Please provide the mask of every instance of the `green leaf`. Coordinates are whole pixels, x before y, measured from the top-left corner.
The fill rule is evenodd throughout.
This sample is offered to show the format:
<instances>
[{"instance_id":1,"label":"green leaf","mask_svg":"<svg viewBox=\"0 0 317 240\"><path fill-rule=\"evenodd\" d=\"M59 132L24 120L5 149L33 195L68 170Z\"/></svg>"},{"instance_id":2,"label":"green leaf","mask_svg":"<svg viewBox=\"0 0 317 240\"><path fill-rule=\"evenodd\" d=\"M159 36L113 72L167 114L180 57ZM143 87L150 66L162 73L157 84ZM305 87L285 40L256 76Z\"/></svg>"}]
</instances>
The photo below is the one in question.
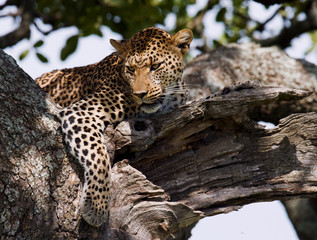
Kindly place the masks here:
<instances>
[{"instance_id":1,"label":"green leaf","mask_svg":"<svg viewBox=\"0 0 317 240\"><path fill-rule=\"evenodd\" d=\"M22 60L28 55L29 51L30 50L26 50L20 54L19 58L20 62Z\"/></svg>"},{"instance_id":2,"label":"green leaf","mask_svg":"<svg viewBox=\"0 0 317 240\"><path fill-rule=\"evenodd\" d=\"M116 8L124 7L127 3L126 1L122 0L105 0L101 1L104 2L102 3L111 7L118 7Z\"/></svg>"},{"instance_id":3,"label":"green leaf","mask_svg":"<svg viewBox=\"0 0 317 240\"><path fill-rule=\"evenodd\" d=\"M97 29L95 34L101 37L103 36L102 32L98 29L98 31Z\"/></svg>"},{"instance_id":4,"label":"green leaf","mask_svg":"<svg viewBox=\"0 0 317 240\"><path fill-rule=\"evenodd\" d=\"M66 43L62 50L61 49L61 53L60 57L63 61L76 50L78 43L79 36L78 35L74 35L67 39Z\"/></svg>"},{"instance_id":5,"label":"green leaf","mask_svg":"<svg viewBox=\"0 0 317 240\"><path fill-rule=\"evenodd\" d=\"M35 48L37 48L43 45L44 42L41 40L37 41L33 46Z\"/></svg>"},{"instance_id":6,"label":"green leaf","mask_svg":"<svg viewBox=\"0 0 317 240\"><path fill-rule=\"evenodd\" d=\"M46 63L48 62L48 60L45 56L38 52L36 54L38 58L41 62Z\"/></svg>"},{"instance_id":7,"label":"green leaf","mask_svg":"<svg viewBox=\"0 0 317 240\"><path fill-rule=\"evenodd\" d=\"M237 8L241 6L243 2L243 0L233 0L232 4L233 2L233 7Z\"/></svg>"},{"instance_id":8,"label":"green leaf","mask_svg":"<svg viewBox=\"0 0 317 240\"><path fill-rule=\"evenodd\" d=\"M225 18L226 10L226 8L221 8L219 12L217 13L216 20L218 22L223 22Z\"/></svg>"}]
</instances>

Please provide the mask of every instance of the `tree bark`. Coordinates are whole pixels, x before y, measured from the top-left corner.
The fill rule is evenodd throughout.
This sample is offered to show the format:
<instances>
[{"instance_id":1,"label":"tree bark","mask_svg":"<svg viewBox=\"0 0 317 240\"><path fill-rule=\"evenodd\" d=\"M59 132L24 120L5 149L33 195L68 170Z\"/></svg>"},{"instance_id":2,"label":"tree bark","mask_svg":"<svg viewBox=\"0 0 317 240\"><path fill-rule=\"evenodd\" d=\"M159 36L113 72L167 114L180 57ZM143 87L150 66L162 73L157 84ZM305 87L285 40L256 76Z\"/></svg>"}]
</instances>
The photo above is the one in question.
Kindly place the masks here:
<instances>
[{"instance_id":1,"label":"tree bark","mask_svg":"<svg viewBox=\"0 0 317 240\"><path fill-rule=\"evenodd\" d=\"M250 110L250 116L255 120L260 120L270 122L277 124L281 118L284 118L292 113L317 112L317 66L305 61L293 59L289 57L281 50L276 47L261 48L258 44L248 43L246 44L231 44L220 47L210 52L201 55L189 62L186 67L184 73L184 78L189 85L191 99L197 99L209 96L219 91L224 87L230 85L240 82L249 81L259 82L262 86L271 86L284 87L298 89L305 89L313 92L310 96L299 101L284 101L261 105Z\"/></svg>"},{"instance_id":2,"label":"tree bark","mask_svg":"<svg viewBox=\"0 0 317 240\"><path fill-rule=\"evenodd\" d=\"M275 47L263 48L253 43L247 44L232 44L220 47L210 52L203 54L192 61L186 66L184 77L189 83L192 88L191 93L191 97L208 96L218 91L224 86L247 79L260 82L262 85L277 86L309 90L313 92L310 96L299 101L286 101L270 103L253 108L249 110L249 116L253 119L271 122L278 124L280 119L293 113L317 111L317 66L303 60L296 60L289 57L282 51ZM289 202L282 201L293 224L300 239L317 239L316 233L317 225L316 217L312 214L317 212L314 206L315 199L297 199Z\"/></svg>"},{"instance_id":3,"label":"tree bark","mask_svg":"<svg viewBox=\"0 0 317 240\"><path fill-rule=\"evenodd\" d=\"M249 82L226 88L214 98L195 101L172 112L143 119L132 119L121 123L115 127L109 126L106 131L106 144L114 163L112 170L112 197L109 221L100 228L91 227L82 220L78 208L83 178L83 172L76 160L71 157L64 146L57 116L58 109L35 84L31 78L20 69L12 59L0 50L0 131L1 135L0 182L0 197L3 204L0 207L0 235L6 239L187 239L190 235L190 231L199 219L204 217L235 210L248 203L254 202L317 196L316 160L317 156L317 113L294 114L280 120L279 125L268 131L248 117L252 108L282 101L297 100L310 96L311 91L261 86Z\"/></svg>"},{"instance_id":4,"label":"tree bark","mask_svg":"<svg viewBox=\"0 0 317 240\"><path fill-rule=\"evenodd\" d=\"M296 231L300 240L312 240L317 239L317 198L312 198L310 199L295 199L287 201L283 201L283 203L290 219L293 224Z\"/></svg>"}]
</instances>

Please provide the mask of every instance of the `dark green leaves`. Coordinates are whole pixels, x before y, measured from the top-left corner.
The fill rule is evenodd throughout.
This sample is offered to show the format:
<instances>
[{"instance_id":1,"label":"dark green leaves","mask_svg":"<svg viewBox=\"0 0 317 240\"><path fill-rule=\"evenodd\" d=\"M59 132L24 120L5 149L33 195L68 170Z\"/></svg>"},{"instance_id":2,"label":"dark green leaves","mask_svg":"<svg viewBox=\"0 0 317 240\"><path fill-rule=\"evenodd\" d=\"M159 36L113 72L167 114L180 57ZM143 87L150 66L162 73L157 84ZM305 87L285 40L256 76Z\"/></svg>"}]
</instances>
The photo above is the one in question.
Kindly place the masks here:
<instances>
[{"instance_id":1,"label":"dark green leaves","mask_svg":"<svg viewBox=\"0 0 317 240\"><path fill-rule=\"evenodd\" d=\"M42 54L38 52L37 51L36 55L41 62L46 63L48 62L48 59Z\"/></svg>"},{"instance_id":2,"label":"dark green leaves","mask_svg":"<svg viewBox=\"0 0 317 240\"><path fill-rule=\"evenodd\" d=\"M71 36L73 37L68 38L65 45L61 51L61 55L60 56L61 60L64 60L76 50L78 43L79 36L77 35Z\"/></svg>"},{"instance_id":3,"label":"dark green leaves","mask_svg":"<svg viewBox=\"0 0 317 240\"><path fill-rule=\"evenodd\" d=\"M40 40L36 42L33 46L35 48L41 47L43 44L44 43L43 40Z\"/></svg>"},{"instance_id":4,"label":"dark green leaves","mask_svg":"<svg viewBox=\"0 0 317 240\"><path fill-rule=\"evenodd\" d=\"M79 38L94 35L102 36L102 27L107 26L114 32L122 34L123 38L127 39L140 30L147 27L151 27L159 24L163 24L167 16L172 13L176 18L175 29L172 29L171 34L183 28L191 28L194 33L195 38L205 39L202 49L206 50L217 45L232 42L239 42L240 40L261 41L256 37L265 35L265 31L267 31L267 26L273 22L276 16L283 19L283 26L288 26L300 21L299 18L305 21L309 16L307 15L310 11L312 0L290 1L275 1L282 4L272 6L274 1L269 1L267 5L265 1L231 0L222 1L218 0L206 0L204 5L194 11L193 15L189 16L187 11L190 4L195 4L196 0L100 0L96 1L74 0L67 1L59 0L37 0L35 6L35 11L40 18L34 17L33 22L40 21L50 26L49 32L53 32L59 29L67 27L73 27L78 30L78 34L70 37L65 43L65 47L56 50L60 52L60 58L63 60L67 59L77 48ZM249 10L255 7L260 10L264 6L275 9L267 18L258 22L255 17L253 20ZM43 62L47 62L47 58L39 50L43 44L43 40L39 40L19 56L22 61L30 52L35 50L37 57ZM213 40L206 38L206 32L213 31L214 25L220 23L224 28L220 38ZM203 21L210 11L216 13L215 19L208 22ZM311 35L314 44L310 50L316 50L316 41L315 33ZM304 27L302 31L295 30L301 34L308 31ZM288 43L294 36L285 36ZM313 26L308 20L304 23ZM43 29L44 36L48 33ZM39 30L42 24L37 24ZM301 23L294 26L304 26ZM315 26L312 30L317 30ZM215 24L213 20L217 20ZM260 14L264 13L259 11Z\"/></svg>"},{"instance_id":5,"label":"dark green leaves","mask_svg":"<svg viewBox=\"0 0 317 240\"><path fill-rule=\"evenodd\" d=\"M223 22L225 19L225 15L227 10L225 9L227 8L221 8L217 14L216 17L216 21L219 22Z\"/></svg>"},{"instance_id":6,"label":"dark green leaves","mask_svg":"<svg viewBox=\"0 0 317 240\"><path fill-rule=\"evenodd\" d=\"M20 61L24 59L29 53L29 50L26 50L24 51L20 54L19 59Z\"/></svg>"},{"instance_id":7,"label":"dark green leaves","mask_svg":"<svg viewBox=\"0 0 317 240\"><path fill-rule=\"evenodd\" d=\"M33 44L33 49L31 48L24 51L20 54L19 59L19 60L23 60L32 50L35 50L35 53L39 60L44 63L47 63L48 61L47 57L46 57L41 53L38 51L38 47L39 48L44 44L43 40L41 40L37 41L37 42Z\"/></svg>"}]
</instances>

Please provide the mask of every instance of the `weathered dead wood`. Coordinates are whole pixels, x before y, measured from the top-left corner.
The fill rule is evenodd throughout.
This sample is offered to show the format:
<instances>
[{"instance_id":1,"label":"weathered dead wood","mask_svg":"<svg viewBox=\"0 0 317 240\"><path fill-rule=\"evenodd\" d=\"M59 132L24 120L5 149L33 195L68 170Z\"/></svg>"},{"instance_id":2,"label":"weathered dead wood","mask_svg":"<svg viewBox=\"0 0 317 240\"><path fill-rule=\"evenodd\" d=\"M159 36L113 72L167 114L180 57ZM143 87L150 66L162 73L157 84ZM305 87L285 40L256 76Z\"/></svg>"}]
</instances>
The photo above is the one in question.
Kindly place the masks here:
<instances>
[{"instance_id":1,"label":"weathered dead wood","mask_svg":"<svg viewBox=\"0 0 317 240\"><path fill-rule=\"evenodd\" d=\"M195 223L204 216L230 211L250 202L292 198L300 196L316 196L316 143L317 116L313 113L292 115L282 120L279 126L271 130L265 130L248 118L248 110L256 105L264 105L270 102L303 98L309 95L307 91L282 88L263 87L247 84L224 91L223 94L209 100L195 102L167 114L154 116L147 119L136 119L123 122L114 129L107 128L108 141L107 148L113 152L115 165L112 170L112 199L109 222L100 228L90 227L82 220L77 208L80 197L82 172L77 163L70 158L63 144L58 121L55 117L57 110L34 83L10 58L0 51L0 98L1 123L0 194L0 235L7 239L186 239Z\"/></svg>"},{"instance_id":2,"label":"weathered dead wood","mask_svg":"<svg viewBox=\"0 0 317 240\"><path fill-rule=\"evenodd\" d=\"M309 199L294 199L286 201L282 201L285 207L288 214L289 218L293 224L298 236L300 240L312 240L317 239L317 198L311 198Z\"/></svg>"},{"instance_id":3,"label":"weathered dead wood","mask_svg":"<svg viewBox=\"0 0 317 240\"><path fill-rule=\"evenodd\" d=\"M317 157L317 143L316 138L317 114L296 114L282 120L276 128L269 130L265 130L248 118L246 114L249 107L273 101L304 97L308 95L306 91L278 88L258 87L254 89L245 89L205 101L201 101L184 107L177 111L153 119L153 126L157 126L156 138L151 146L145 151L135 153L134 157L130 156L131 165L140 170L150 180L157 185L161 186L170 196L172 201L185 203L194 209L202 211L207 215L212 215L233 210L249 202L274 200L300 196L316 195L316 183L317 179L315 161ZM128 126L140 125L140 120L130 120L129 124L123 123L117 127L118 132L128 132L127 127L132 136L147 134L147 122L142 132ZM125 152L126 145L120 151ZM131 139L133 146L133 136Z\"/></svg>"},{"instance_id":4,"label":"weathered dead wood","mask_svg":"<svg viewBox=\"0 0 317 240\"><path fill-rule=\"evenodd\" d=\"M290 57L277 47L269 47L263 48L256 44L252 43L244 44L230 44L216 48L215 50L203 54L197 57L188 63L185 69L183 77L189 85L190 89L190 95L192 99L204 98L213 94L226 86L245 81L258 81L264 86L269 86L284 87L298 89L304 89L314 92L310 96L299 101L286 101L274 102L257 107L252 109L250 113L254 119L271 122L277 124L280 119L293 113L317 111L317 68L315 65L303 60L297 60Z\"/></svg>"},{"instance_id":5,"label":"weathered dead wood","mask_svg":"<svg viewBox=\"0 0 317 240\"><path fill-rule=\"evenodd\" d=\"M277 124L280 119L293 113L317 111L317 66L306 61L293 59L288 56L281 50L276 47L261 48L260 46L253 43L246 44L230 44L223 46L217 48L196 58L188 64L185 70L184 77L190 85L191 89L191 96L196 98L210 95L223 87L246 79L258 81L265 85L285 87L300 89L306 89L312 91L312 95L299 101L276 102L259 106L250 110L250 115L254 119L272 122ZM287 204L285 200L282 202L285 206L300 239L317 239L317 234L310 229L317 229L317 223L313 213L317 214L317 210L310 204L316 200L297 199ZM304 214L308 212L311 214ZM294 206L297 206L297 210Z\"/></svg>"}]
</instances>

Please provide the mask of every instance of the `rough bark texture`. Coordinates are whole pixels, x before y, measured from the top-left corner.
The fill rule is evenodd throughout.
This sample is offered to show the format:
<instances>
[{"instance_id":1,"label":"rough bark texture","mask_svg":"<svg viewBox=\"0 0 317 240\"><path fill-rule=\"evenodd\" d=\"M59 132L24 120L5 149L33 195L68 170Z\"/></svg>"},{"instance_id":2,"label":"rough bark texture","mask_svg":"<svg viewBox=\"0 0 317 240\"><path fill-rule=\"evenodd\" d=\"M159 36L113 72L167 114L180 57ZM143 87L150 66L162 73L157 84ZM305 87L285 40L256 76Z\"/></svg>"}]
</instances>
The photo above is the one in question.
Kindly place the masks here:
<instances>
[{"instance_id":1,"label":"rough bark texture","mask_svg":"<svg viewBox=\"0 0 317 240\"><path fill-rule=\"evenodd\" d=\"M253 43L246 44L232 44L220 47L208 53L203 54L192 61L188 64L185 70L184 77L191 86L191 94L192 98L196 98L205 97L215 93L225 86L241 81L249 80L252 81L257 81L264 85L290 87L288 88L305 89L312 91L312 95L299 101L276 102L259 106L249 110L249 115L252 119L272 122L277 124L280 119L296 112L317 112L317 67L311 63L301 60L296 60L289 57L282 51L275 47L263 48ZM317 230L317 221L313 214L316 210L312 203L316 199L296 199L288 204L286 200L282 202L286 208L289 216L301 240L302 239L317 239L316 228ZM310 214L305 213L310 212Z\"/></svg>"},{"instance_id":2,"label":"rough bark texture","mask_svg":"<svg viewBox=\"0 0 317 240\"><path fill-rule=\"evenodd\" d=\"M297 199L286 201L282 201L285 207L290 219L292 222L298 235L299 239L304 240L313 240L317 239L317 198L312 198L310 199Z\"/></svg>"},{"instance_id":3,"label":"rough bark texture","mask_svg":"<svg viewBox=\"0 0 317 240\"><path fill-rule=\"evenodd\" d=\"M0 121L1 156L0 166L0 234L5 239L187 239L193 226L201 217L232 211L248 203L262 201L317 196L317 130L317 113L311 113L290 115L280 120L280 124L271 130L265 130L249 118L250 108L276 102L301 99L307 97L312 92L287 88L263 87L248 83L225 89L214 98L194 102L170 113L145 119L132 119L121 123L115 128L110 127L106 129L107 146L115 164L112 170L112 198L109 222L99 228L94 228L86 224L77 213L82 184L82 170L73 158L68 155L63 143L56 114L58 110L44 95L31 79L10 58L0 51Z\"/></svg>"},{"instance_id":4,"label":"rough bark texture","mask_svg":"<svg viewBox=\"0 0 317 240\"><path fill-rule=\"evenodd\" d=\"M317 111L317 67L314 65L305 61L293 59L289 57L281 50L275 47L263 48L253 43L246 44L232 44L220 47L213 51L200 55L188 64L185 69L184 78L189 84L192 99L197 99L209 96L220 90L224 87L238 82L251 81L257 81L264 85L302 89L313 91L312 95L300 101L274 102L269 104L265 104L252 109L250 113L253 119L266 121L276 123L282 118L287 116L292 113Z\"/></svg>"}]
</instances>

